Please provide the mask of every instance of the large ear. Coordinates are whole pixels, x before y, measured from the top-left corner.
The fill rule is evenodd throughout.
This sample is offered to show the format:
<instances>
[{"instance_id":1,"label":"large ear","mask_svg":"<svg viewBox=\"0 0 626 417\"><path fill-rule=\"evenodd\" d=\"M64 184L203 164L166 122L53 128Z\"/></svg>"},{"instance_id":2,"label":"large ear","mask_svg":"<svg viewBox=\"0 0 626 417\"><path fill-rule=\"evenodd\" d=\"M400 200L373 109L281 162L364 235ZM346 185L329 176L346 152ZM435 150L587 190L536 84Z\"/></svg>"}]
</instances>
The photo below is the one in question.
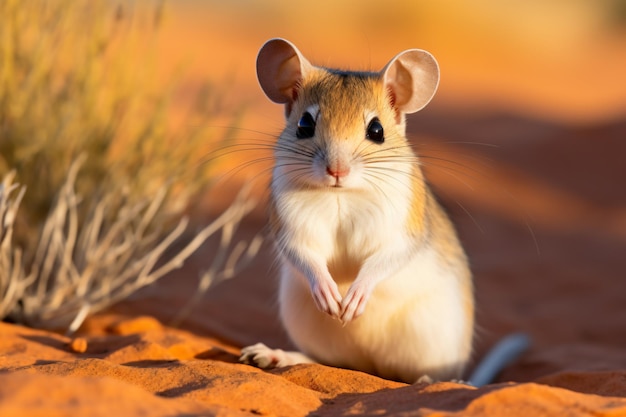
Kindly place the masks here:
<instances>
[{"instance_id":1,"label":"large ear","mask_svg":"<svg viewBox=\"0 0 626 417\"><path fill-rule=\"evenodd\" d=\"M260 50L257 59L257 77L262 88L268 98L277 103L290 103L294 101L297 95L297 90L303 78L313 67L292 43L284 39L276 38L266 42Z\"/></svg>"},{"instance_id":2,"label":"large ear","mask_svg":"<svg viewBox=\"0 0 626 417\"><path fill-rule=\"evenodd\" d=\"M400 113L415 113L427 105L434 95L439 82L439 68L436 60L428 51L412 49L400 53L390 61L382 71L385 86L391 95L392 104Z\"/></svg>"}]
</instances>

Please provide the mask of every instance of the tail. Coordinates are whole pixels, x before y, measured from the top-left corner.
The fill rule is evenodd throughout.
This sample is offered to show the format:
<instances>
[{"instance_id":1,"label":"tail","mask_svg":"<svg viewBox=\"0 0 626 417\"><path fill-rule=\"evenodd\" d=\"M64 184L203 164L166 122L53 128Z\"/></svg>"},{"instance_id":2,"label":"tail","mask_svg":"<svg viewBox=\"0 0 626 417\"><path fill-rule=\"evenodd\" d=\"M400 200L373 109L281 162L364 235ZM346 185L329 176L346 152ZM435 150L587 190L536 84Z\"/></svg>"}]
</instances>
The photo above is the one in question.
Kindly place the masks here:
<instances>
[{"instance_id":1,"label":"tail","mask_svg":"<svg viewBox=\"0 0 626 417\"><path fill-rule=\"evenodd\" d=\"M530 338L527 334L519 333L515 333L507 336L500 340L487 354L474 370L469 379L469 384L478 387L485 385L493 381L497 374L509 364L516 360L519 356L529 348L531 342Z\"/></svg>"}]
</instances>

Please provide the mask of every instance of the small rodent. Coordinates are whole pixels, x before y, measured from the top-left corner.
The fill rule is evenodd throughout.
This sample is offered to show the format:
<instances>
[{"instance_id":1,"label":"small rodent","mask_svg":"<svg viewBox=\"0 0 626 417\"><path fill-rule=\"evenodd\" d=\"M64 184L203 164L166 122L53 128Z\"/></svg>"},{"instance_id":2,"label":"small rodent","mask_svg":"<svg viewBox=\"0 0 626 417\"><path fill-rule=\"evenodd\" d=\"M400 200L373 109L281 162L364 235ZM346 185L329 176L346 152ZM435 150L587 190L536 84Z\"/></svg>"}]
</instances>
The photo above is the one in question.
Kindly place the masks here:
<instances>
[{"instance_id":1,"label":"small rodent","mask_svg":"<svg viewBox=\"0 0 626 417\"><path fill-rule=\"evenodd\" d=\"M405 115L422 109L433 97L439 82L438 64L431 54L423 50L411 49L398 54L379 72L349 72L313 66L291 42L281 39L271 39L261 48L257 60L257 74L262 89L271 100L285 105L286 125L275 146L270 203L270 230L279 255L280 273L279 307L281 320L290 338L300 352L273 350L260 343L243 349L240 361L266 368L313 362L363 371L383 377L412 383L421 380L447 380L460 378L471 354L474 322L473 286L466 256L448 217L434 197L420 168L420 161L405 136Z\"/></svg>"}]
</instances>

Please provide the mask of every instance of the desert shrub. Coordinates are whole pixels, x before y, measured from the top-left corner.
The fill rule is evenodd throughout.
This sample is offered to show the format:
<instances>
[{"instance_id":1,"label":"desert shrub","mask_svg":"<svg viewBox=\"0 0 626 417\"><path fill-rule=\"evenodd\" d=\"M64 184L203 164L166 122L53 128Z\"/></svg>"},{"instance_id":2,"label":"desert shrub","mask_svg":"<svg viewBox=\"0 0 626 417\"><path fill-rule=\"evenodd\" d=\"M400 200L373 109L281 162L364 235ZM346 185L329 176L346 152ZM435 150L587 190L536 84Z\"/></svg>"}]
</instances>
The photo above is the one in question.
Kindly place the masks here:
<instances>
[{"instance_id":1,"label":"desert shrub","mask_svg":"<svg viewBox=\"0 0 626 417\"><path fill-rule=\"evenodd\" d=\"M242 263L246 263L257 252L260 239L255 239L249 244L240 241L230 252L234 228L253 205L243 194L225 211L166 261L159 264L164 254L186 230L187 218L181 218L176 226L170 229L159 228L159 221L167 189L165 185L154 195L133 203L122 193L110 193L91 199L91 206L84 217L77 214L81 199L75 193L74 186L82 160L72 165L47 217L43 223L37 242L25 267L22 249L12 243L14 227L25 188L13 183L15 172L8 173L0 186L0 316L8 316L15 321L40 327L76 329L88 313L98 311L128 296L138 289L150 284L182 264L207 238L221 230L221 244L207 273L202 276L197 294L201 294L216 280L231 277ZM182 311L190 310L191 304Z\"/></svg>"},{"instance_id":2,"label":"desert shrub","mask_svg":"<svg viewBox=\"0 0 626 417\"><path fill-rule=\"evenodd\" d=\"M94 312L124 297L182 263L202 241L228 224L232 229L250 207L241 200L169 260L163 258L186 228L186 220L180 215L212 182L211 164L198 163L212 146L221 146L230 139L228 131L219 133L211 130L211 122L222 115L215 104L220 92L206 85L188 112L187 122L173 127L169 114L176 84L160 82L155 69L155 43L164 12L162 3L98 0L83 2L71 0L5 0L0 3L0 178L5 178L0 193L0 243L0 316L39 327L75 327L86 312Z\"/></svg>"}]
</instances>

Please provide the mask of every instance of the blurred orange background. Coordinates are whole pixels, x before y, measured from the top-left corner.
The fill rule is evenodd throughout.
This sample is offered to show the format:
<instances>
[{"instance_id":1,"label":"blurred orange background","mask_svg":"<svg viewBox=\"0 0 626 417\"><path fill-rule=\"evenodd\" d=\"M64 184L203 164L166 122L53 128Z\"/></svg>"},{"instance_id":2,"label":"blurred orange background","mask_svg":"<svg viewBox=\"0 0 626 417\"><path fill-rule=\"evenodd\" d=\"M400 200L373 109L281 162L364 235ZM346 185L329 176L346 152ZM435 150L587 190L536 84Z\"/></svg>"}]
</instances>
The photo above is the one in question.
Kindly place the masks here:
<instances>
[{"instance_id":1,"label":"blurred orange background","mask_svg":"<svg viewBox=\"0 0 626 417\"><path fill-rule=\"evenodd\" d=\"M269 37L289 38L314 64L344 68L379 70L393 56L404 49L419 48L431 51L440 63L442 74L440 90L431 106L475 111L485 109L508 111L536 118L576 124L604 121L626 116L626 2L618 0L598 0L513 1L481 0L466 2L457 0L425 1L339 1L321 0L317 2L177 0L168 3L158 50L161 67L166 72L175 64L185 63L188 89L205 79L227 86L232 103L250 105L247 120L261 130L280 128L282 110L277 106L268 104L256 82L255 61L257 50Z\"/></svg>"}]
</instances>

